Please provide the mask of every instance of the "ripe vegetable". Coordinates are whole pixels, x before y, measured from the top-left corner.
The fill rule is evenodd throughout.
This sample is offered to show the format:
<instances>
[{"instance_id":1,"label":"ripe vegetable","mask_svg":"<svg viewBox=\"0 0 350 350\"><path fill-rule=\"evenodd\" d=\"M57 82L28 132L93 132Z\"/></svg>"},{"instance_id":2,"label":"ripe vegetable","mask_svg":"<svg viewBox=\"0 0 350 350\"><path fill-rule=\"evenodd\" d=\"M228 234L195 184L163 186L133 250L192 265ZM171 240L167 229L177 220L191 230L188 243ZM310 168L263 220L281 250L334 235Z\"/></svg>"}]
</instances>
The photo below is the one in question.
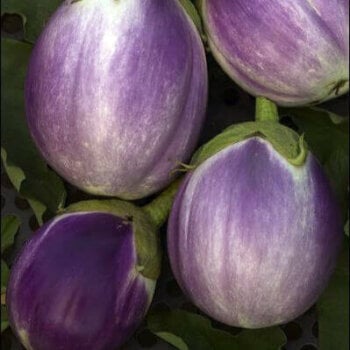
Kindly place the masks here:
<instances>
[{"instance_id":1,"label":"ripe vegetable","mask_svg":"<svg viewBox=\"0 0 350 350\"><path fill-rule=\"evenodd\" d=\"M334 266L341 241L342 233L339 210L323 171L311 153L302 152L304 161L288 160L265 138L255 136L227 146L205 160L192 172L187 175L176 197L168 224L168 251L172 268L179 285L188 296L200 309L214 318L229 325L248 328L259 328L284 323L295 318L312 306L326 285ZM267 121L258 125L270 125ZM281 132L276 132L277 137L281 137ZM233 135L238 134L233 127ZM205 150L213 150L208 145ZM229 140L228 136L220 139ZM289 143L288 138L283 141Z\"/></svg>"},{"instance_id":2,"label":"ripe vegetable","mask_svg":"<svg viewBox=\"0 0 350 350\"><path fill-rule=\"evenodd\" d=\"M140 324L152 300L159 271L160 261L158 247L152 224L144 214L127 204L122 205L114 201L117 211L111 210L107 204L94 202L82 202L73 206L69 212L50 221L40 228L25 246L12 269L7 292L7 305L12 328L27 349L42 350L66 349L103 350L114 349L124 343L132 334ZM133 216L126 216L125 212L131 212ZM91 212L88 208L96 208Z\"/></svg>"},{"instance_id":3,"label":"ripe vegetable","mask_svg":"<svg viewBox=\"0 0 350 350\"><path fill-rule=\"evenodd\" d=\"M201 0L201 11L210 47L215 58L228 75L240 86L253 95L266 97L281 105L291 106L322 102L347 92L349 88L349 0L309 0Z\"/></svg>"},{"instance_id":4,"label":"ripe vegetable","mask_svg":"<svg viewBox=\"0 0 350 350\"><path fill-rule=\"evenodd\" d=\"M127 0L82 0L78 1L64 1L48 23L35 46L29 65L25 89L26 112L30 132L37 146L48 163L69 182L89 193L131 199L141 198L157 191L169 184L173 178L170 173L178 164L188 158L195 147L205 113L207 97L207 78L205 54L200 37L194 25L177 0L155 0L149 1Z\"/></svg>"}]
</instances>

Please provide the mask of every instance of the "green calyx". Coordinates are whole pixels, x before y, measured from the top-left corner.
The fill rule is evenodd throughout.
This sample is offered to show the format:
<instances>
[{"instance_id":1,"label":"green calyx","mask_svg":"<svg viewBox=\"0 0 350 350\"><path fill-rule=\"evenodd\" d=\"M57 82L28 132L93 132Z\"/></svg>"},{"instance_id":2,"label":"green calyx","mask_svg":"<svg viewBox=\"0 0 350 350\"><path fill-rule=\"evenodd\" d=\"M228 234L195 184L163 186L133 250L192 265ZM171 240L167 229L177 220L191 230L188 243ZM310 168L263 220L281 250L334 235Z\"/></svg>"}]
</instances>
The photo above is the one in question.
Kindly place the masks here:
<instances>
[{"instance_id":1,"label":"green calyx","mask_svg":"<svg viewBox=\"0 0 350 350\"><path fill-rule=\"evenodd\" d=\"M192 159L191 164L196 167L212 156L225 148L234 144L252 137L260 137L270 142L274 149L290 163L295 166L302 166L305 162L308 150L303 136L301 136L289 128L279 124L275 121L271 120L259 120L254 122L249 122L233 125L224 130L223 132L197 150Z\"/></svg>"},{"instance_id":2,"label":"green calyx","mask_svg":"<svg viewBox=\"0 0 350 350\"><path fill-rule=\"evenodd\" d=\"M137 257L137 263L136 270L145 277L155 280L159 277L161 266L161 250L158 235L158 229L164 224L171 209L172 203L182 179L180 178L176 180L155 199L153 201L142 208L136 206L128 202L115 199L105 200L91 200L79 202L71 205L60 212L59 214L63 214L77 212L98 212L109 213L124 219L128 223L132 225L134 234Z\"/></svg>"},{"instance_id":3,"label":"green calyx","mask_svg":"<svg viewBox=\"0 0 350 350\"><path fill-rule=\"evenodd\" d=\"M76 212L98 212L109 213L124 219L129 223L132 224L135 241L137 257L137 271L145 277L155 280L159 277L161 266L161 251L157 232L157 228L150 216L141 208L139 208L130 203L114 199L112 200L91 200L79 202L71 205L63 210L60 214L64 214Z\"/></svg>"},{"instance_id":4,"label":"green calyx","mask_svg":"<svg viewBox=\"0 0 350 350\"><path fill-rule=\"evenodd\" d=\"M229 146L252 137L260 137L268 141L280 155L284 157L289 163L295 166L302 166L306 161L308 150L302 134L301 136L291 129L278 123L279 119L277 107L275 103L263 97L256 97L255 121L238 124L230 126L217 136L197 150L192 159L191 164L196 167L218 152Z\"/></svg>"}]
</instances>

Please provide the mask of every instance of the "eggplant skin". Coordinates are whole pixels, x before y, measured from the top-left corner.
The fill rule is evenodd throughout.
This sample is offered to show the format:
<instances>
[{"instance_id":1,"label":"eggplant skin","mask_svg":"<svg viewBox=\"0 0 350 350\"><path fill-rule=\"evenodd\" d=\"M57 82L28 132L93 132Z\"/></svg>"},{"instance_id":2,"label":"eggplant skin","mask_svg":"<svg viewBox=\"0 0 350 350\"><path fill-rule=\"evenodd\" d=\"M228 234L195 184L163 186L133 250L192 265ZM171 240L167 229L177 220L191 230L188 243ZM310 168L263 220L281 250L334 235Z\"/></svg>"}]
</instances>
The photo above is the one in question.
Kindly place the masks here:
<instances>
[{"instance_id":1,"label":"eggplant skin","mask_svg":"<svg viewBox=\"0 0 350 350\"><path fill-rule=\"evenodd\" d=\"M131 224L114 215L100 212L84 212L63 215L48 222L37 231L24 247L12 268L7 291L7 305L11 327L27 350L74 350L78 349L91 350L113 350L123 344L135 331L142 321L153 297L156 281L145 278L136 269L137 260L133 230Z\"/></svg>"},{"instance_id":2,"label":"eggplant skin","mask_svg":"<svg viewBox=\"0 0 350 350\"><path fill-rule=\"evenodd\" d=\"M186 177L176 197L168 223L168 252L172 269L177 280L184 292L201 310L220 322L233 326L247 328L262 328L284 323L296 318L313 305L325 287L335 266L343 235L339 208L326 177L310 151L303 166L290 165L265 139L254 137L228 147L208 159Z\"/></svg>"},{"instance_id":3,"label":"eggplant skin","mask_svg":"<svg viewBox=\"0 0 350 350\"><path fill-rule=\"evenodd\" d=\"M280 105L287 106L294 106L319 103L346 93L349 89L349 0L205 0L201 0L201 10L205 28L212 53L225 72L238 84L252 95L266 97Z\"/></svg>"},{"instance_id":4,"label":"eggplant skin","mask_svg":"<svg viewBox=\"0 0 350 350\"><path fill-rule=\"evenodd\" d=\"M26 117L31 135L44 158L67 181L86 192L97 195L112 196L128 199L138 199L159 191L173 180L173 171L179 163L187 161L196 145L205 116L208 89L206 60L204 48L197 30L177 0L154 0L150 1L128 0L82 0L72 2L67 0L59 7L46 26L34 48L30 61L25 86Z\"/></svg>"}]
</instances>

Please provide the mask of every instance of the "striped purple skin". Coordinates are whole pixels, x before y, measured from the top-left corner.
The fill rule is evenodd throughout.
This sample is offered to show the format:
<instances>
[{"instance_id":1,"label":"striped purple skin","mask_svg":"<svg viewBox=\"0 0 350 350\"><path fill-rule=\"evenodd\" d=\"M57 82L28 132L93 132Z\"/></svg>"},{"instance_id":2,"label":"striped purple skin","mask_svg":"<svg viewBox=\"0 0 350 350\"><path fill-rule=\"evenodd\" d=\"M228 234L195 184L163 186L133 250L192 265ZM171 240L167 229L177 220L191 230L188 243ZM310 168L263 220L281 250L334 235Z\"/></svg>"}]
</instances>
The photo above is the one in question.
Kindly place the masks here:
<instances>
[{"instance_id":1,"label":"striped purple skin","mask_svg":"<svg viewBox=\"0 0 350 350\"><path fill-rule=\"evenodd\" d=\"M77 2L65 1L50 20L35 46L29 65L25 89L26 113L30 132L37 146L48 163L63 177L72 184L89 193L131 199L145 197L165 187L173 178L171 171L177 166L179 161L186 161L195 147L205 115L207 96L207 71L205 53L201 40L195 27L177 0L154 0L150 1L130 0L82 0Z\"/></svg>"},{"instance_id":2,"label":"striped purple skin","mask_svg":"<svg viewBox=\"0 0 350 350\"><path fill-rule=\"evenodd\" d=\"M73 350L82 349L87 350L114 349L124 343L138 327L144 316L152 299L156 282L145 278L136 271L136 255L132 227L120 218L110 214L89 212L64 215L52 220L39 229L25 246L12 269L7 292L7 303L11 326L26 349L43 350Z\"/></svg>"},{"instance_id":3,"label":"striped purple skin","mask_svg":"<svg viewBox=\"0 0 350 350\"><path fill-rule=\"evenodd\" d=\"M248 92L256 96L264 96L281 105L290 106L321 102L347 92L349 88L349 0L202 0L202 14L211 49L219 64L233 80Z\"/></svg>"},{"instance_id":4,"label":"striped purple skin","mask_svg":"<svg viewBox=\"0 0 350 350\"><path fill-rule=\"evenodd\" d=\"M342 239L342 231L338 207L325 176L315 158L310 154L302 167L294 167L278 154L267 141L259 138L252 138L228 147L207 160L192 173L188 174L175 200L168 226L168 251L173 272L179 284L187 296L203 311L215 319L232 326L248 328L261 328L283 323L295 318L312 306L326 285L333 269Z\"/></svg>"}]
</instances>

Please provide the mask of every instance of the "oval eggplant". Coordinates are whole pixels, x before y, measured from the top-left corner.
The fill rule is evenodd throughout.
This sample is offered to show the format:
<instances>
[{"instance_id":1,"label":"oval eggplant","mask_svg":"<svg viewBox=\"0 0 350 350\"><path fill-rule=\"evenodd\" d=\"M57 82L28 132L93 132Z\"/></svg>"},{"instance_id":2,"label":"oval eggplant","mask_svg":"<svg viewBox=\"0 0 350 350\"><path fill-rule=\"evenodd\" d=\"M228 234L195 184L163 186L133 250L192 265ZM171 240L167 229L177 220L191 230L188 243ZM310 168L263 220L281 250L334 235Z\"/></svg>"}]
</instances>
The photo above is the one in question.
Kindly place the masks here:
<instances>
[{"instance_id":1,"label":"oval eggplant","mask_svg":"<svg viewBox=\"0 0 350 350\"><path fill-rule=\"evenodd\" d=\"M69 1L63 3L49 21L34 48L29 65L25 88L26 115L31 135L48 164L70 183L89 193L131 199L142 198L164 188L174 178L170 174L179 162L187 160L195 146L205 114L207 98L207 77L205 53L200 37L194 25L177 0L154 0L150 1L128 0L87 0Z\"/></svg>"},{"instance_id":2,"label":"oval eggplant","mask_svg":"<svg viewBox=\"0 0 350 350\"><path fill-rule=\"evenodd\" d=\"M201 10L210 47L215 58L228 75L240 86L253 95L266 97L281 105L290 106L319 103L347 92L349 88L349 0L337 0L333 1L323 0L201 0Z\"/></svg>"},{"instance_id":3,"label":"oval eggplant","mask_svg":"<svg viewBox=\"0 0 350 350\"><path fill-rule=\"evenodd\" d=\"M342 238L342 231L339 209L328 182L320 166L309 151L304 165L295 166L290 163L275 150L268 141L259 137L253 137L227 147L206 160L187 176L176 197L168 224L168 250L172 269L179 284L185 293L200 309L212 317L228 325L247 328L259 328L284 323L295 318L311 307L325 287L334 267Z\"/></svg>"},{"instance_id":4,"label":"oval eggplant","mask_svg":"<svg viewBox=\"0 0 350 350\"><path fill-rule=\"evenodd\" d=\"M150 304L154 293L156 281L145 277L139 272L133 226L122 218L109 213L95 212L80 212L62 215L50 221L40 228L25 246L12 268L7 291L7 304L10 322L12 328L26 349L41 350L71 350L82 349L87 350L114 349L124 343L132 334L140 324Z\"/></svg>"}]
</instances>

